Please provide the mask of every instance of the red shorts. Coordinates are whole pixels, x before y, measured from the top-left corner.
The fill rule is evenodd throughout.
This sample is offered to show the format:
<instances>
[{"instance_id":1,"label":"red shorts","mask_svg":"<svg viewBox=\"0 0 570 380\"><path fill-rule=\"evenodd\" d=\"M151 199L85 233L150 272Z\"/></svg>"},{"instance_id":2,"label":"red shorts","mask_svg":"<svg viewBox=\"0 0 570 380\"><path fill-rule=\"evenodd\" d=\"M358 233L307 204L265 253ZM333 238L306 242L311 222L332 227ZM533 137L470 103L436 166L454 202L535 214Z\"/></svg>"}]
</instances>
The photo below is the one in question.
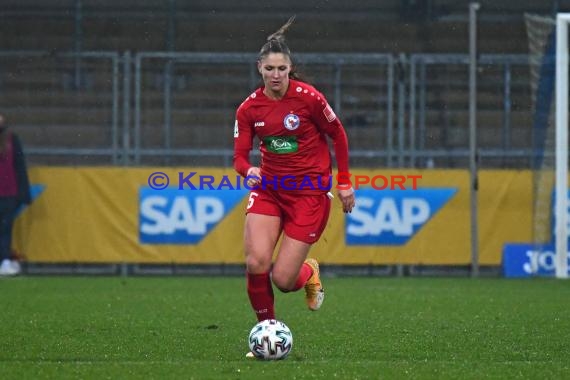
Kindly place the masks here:
<instances>
[{"instance_id":1,"label":"red shorts","mask_svg":"<svg viewBox=\"0 0 570 380\"><path fill-rule=\"evenodd\" d=\"M330 212L331 201L325 193L313 195L300 194L291 192L277 192L270 190L256 189L250 192L246 212L265 215L277 216L281 218L283 231L290 237L303 242L310 244L317 242L322 234L326 226Z\"/></svg>"}]
</instances>

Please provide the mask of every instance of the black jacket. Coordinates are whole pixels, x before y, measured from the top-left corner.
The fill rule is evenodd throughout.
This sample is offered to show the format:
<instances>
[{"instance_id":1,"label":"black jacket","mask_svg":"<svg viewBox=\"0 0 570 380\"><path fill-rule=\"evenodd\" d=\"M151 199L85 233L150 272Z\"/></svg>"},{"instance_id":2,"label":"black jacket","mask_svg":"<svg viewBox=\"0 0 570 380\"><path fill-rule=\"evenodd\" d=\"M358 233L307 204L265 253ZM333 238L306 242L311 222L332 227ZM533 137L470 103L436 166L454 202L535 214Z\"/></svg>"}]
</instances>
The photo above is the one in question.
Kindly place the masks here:
<instances>
[{"instance_id":1,"label":"black jacket","mask_svg":"<svg viewBox=\"0 0 570 380\"><path fill-rule=\"evenodd\" d=\"M15 158L14 159L15 165L18 184L18 201L21 203L30 204L31 200L30 185L26 165L24 153L18 137L14 134L12 134L12 138Z\"/></svg>"}]
</instances>

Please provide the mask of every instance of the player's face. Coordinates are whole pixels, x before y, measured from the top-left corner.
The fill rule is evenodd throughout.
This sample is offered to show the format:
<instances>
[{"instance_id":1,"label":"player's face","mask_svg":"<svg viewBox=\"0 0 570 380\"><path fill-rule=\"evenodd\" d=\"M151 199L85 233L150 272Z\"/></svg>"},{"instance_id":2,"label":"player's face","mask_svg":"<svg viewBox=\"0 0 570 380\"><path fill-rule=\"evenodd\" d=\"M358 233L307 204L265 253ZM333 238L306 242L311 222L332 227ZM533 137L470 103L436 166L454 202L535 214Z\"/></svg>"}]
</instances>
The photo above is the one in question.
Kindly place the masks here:
<instances>
[{"instance_id":1,"label":"player's face","mask_svg":"<svg viewBox=\"0 0 570 380\"><path fill-rule=\"evenodd\" d=\"M263 80L265 87L266 95L280 98L286 93L289 83L289 74L291 70L291 62L288 56L281 53L270 53L258 62L258 68Z\"/></svg>"}]
</instances>

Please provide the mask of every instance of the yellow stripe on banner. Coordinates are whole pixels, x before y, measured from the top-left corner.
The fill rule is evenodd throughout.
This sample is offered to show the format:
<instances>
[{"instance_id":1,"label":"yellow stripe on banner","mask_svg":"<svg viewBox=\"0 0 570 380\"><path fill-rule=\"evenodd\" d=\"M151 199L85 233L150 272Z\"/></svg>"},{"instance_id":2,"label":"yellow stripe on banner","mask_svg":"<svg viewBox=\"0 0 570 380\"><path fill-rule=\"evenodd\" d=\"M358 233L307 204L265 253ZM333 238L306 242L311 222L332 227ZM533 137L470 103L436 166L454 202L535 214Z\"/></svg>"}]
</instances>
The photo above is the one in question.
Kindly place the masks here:
<instances>
[{"instance_id":1,"label":"yellow stripe on banner","mask_svg":"<svg viewBox=\"0 0 570 380\"><path fill-rule=\"evenodd\" d=\"M235 185L236 173L231 169L189 168L45 167L30 168L31 184L43 184L46 188L39 198L17 219L14 237L14 245L29 261L52 263L56 262L113 263L243 263L243 224L247 194L198 244L142 244L139 237L140 220L139 189L147 186L150 173L161 171L171 177L171 185L178 183L178 172L213 176L217 184L225 174ZM469 173L465 170L447 170L393 171L379 170L355 170L352 175L423 175L417 184L423 188L456 188L457 192L406 244L398 246L346 246L345 241L346 222L337 196L333 201L333 211L322 239L312 248L311 255L328 264L467 264L470 260ZM479 207L479 230L480 264L485 265L500 265L502 246L505 242L531 242L532 176L530 171L496 171L486 170L480 172Z\"/></svg>"}]
</instances>

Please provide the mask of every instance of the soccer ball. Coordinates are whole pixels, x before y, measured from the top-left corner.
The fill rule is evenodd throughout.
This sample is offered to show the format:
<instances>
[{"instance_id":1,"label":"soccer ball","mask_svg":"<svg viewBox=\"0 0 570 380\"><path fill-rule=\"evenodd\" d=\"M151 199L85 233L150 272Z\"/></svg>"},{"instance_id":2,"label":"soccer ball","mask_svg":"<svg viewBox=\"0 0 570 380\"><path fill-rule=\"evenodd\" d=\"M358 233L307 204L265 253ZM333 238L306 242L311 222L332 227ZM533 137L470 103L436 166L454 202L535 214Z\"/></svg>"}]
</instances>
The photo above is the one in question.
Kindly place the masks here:
<instances>
[{"instance_id":1,"label":"soccer ball","mask_svg":"<svg viewBox=\"0 0 570 380\"><path fill-rule=\"evenodd\" d=\"M255 325L250 332L248 341L250 350L257 358L267 360L276 360L286 358L292 349L293 339L291 331L283 322L273 319L269 319L260 322Z\"/></svg>"}]
</instances>

